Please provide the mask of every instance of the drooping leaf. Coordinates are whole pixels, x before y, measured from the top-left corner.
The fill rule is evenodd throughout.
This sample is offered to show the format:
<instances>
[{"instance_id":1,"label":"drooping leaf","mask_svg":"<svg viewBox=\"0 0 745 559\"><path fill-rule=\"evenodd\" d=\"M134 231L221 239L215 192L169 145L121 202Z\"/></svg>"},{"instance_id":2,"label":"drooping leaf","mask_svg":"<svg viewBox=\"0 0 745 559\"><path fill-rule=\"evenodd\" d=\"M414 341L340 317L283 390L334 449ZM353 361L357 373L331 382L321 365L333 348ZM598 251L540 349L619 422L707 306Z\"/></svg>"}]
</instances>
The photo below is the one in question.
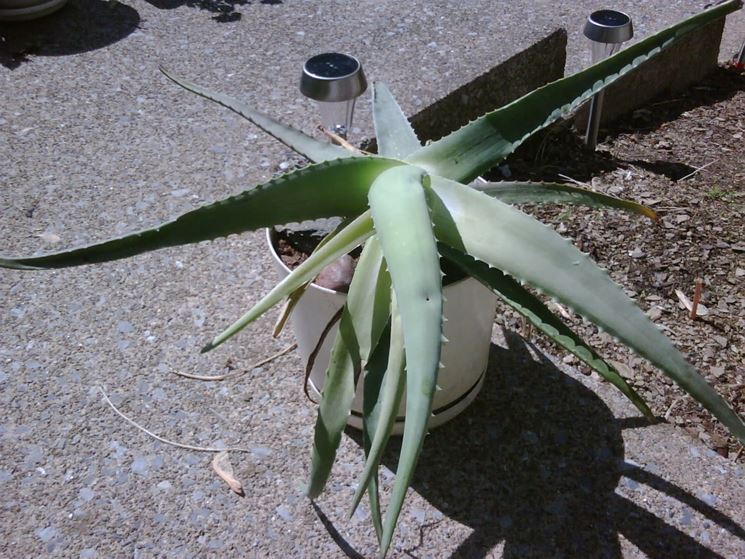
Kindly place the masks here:
<instances>
[{"instance_id":1,"label":"drooping leaf","mask_svg":"<svg viewBox=\"0 0 745 559\"><path fill-rule=\"evenodd\" d=\"M353 499L350 516L354 513L367 487L371 502L375 499L370 484L377 481L376 473L386 446L396 421L405 386L406 377L404 369L405 363L404 338L400 314L395 303L392 307L390 338L387 355L387 360L371 363L365 378L363 409L363 432L365 443L366 463ZM382 540L382 534L378 532L378 538ZM376 505L370 508L380 508Z\"/></svg>"},{"instance_id":2,"label":"drooping leaf","mask_svg":"<svg viewBox=\"0 0 745 559\"><path fill-rule=\"evenodd\" d=\"M365 244L357 266L357 270L350 285L345 306L339 324L339 332L335 340L321 398L315 432L308 494L313 498L320 494L330 474L344 427L347 422L355 392L355 385L363 363L369 359L371 348L375 347L388 321L390 289L390 279L383 266L382 250L376 237L371 237ZM326 244L334 241L330 238Z\"/></svg>"},{"instance_id":3,"label":"drooping leaf","mask_svg":"<svg viewBox=\"0 0 745 559\"><path fill-rule=\"evenodd\" d=\"M355 392L355 379L360 368L359 350L352 326L349 307L345 305L340 321L322 391L314 433L314 440L312 451L310 478L307 493L310 498L316 498L323 490L330 474L343 431L347 422Z\"/></svg>"},{"instance_id":4,"label":"drooping leaf","mask_svg":"<svg viewBox=\"0 0 745 559\"><path fill-rule=\"evenodd\" d=\"M648 419L654 420L654 415L644 401L613 367L599 355L563 322L548 309L546 305L512 278L501 271L445 245L441 245L439 249L442 256L457 264L464 272L478 280L500 297L504 302L527 318L532 324L556 343L574 354L620 390Z\"/></svg>"},{"instance_id":5,"label":"drooping leaf","mask_svg":"<svg viewBox=\"0 0 745 559\"><path fill-rule=\"evenodd\" d=\"M338 216L356 216L367 210L367 192L375 177L384 170L401 164L401 162L377 157L366 157L337 160L312 166L280 177L242 193L188 212L173 220L147 230L81 248L34 257L0 257L0 267L23 269L67 267L115 260L162 248L200 242L278 224ZM349 180L350 173L356 177L354 181Z\"/></svg>"},{"instance_id":6,"label":"drooping leaf","mask_svg":"<svg viewBox=\"0 0 745 559\"><path fill-rule=\"evenodd\" d=\"M745 423L683 357L667 338L606 274L589 258L549 228L516 209L463 185L434 176L428 189L430 206L438 240L529 284L555 298L620 340L636 352L649 360L709 410L741 441L745 441Z\"/></svg>"},{"instance_id":7,"label":"drooping leaf","mask_svg":"<svg viewBox=\"0 0 745 559\"><path fill-rule=\"evenodd\" d=\"M313 162L321 162L341 158L347 158L353 156L350 152L338 146L325 142L320 141L296 129L286 125L260 112L244 102L177 77L168 70L161 66L160 71L172 81L185 89L223 106L240 115L301 155Z\"/></svg>"},{"instance_id":8,"label":"drooping leaf","mask_svg":"<svg viewBox=\"0 0 745 559\"><path fill-rule=\"evenodd\" d=\"M355 288L350 285L349 299L354 331L358 342L361 360L364 366L378 342L389 320L390 312L390 300L391 278L385 268L382 249L379 239L374 235L368 239L360 256L352 282Z\"/></svg>"},{"instance_id":9,"label":"drooping leaf","mask_svg":"<svg viewBox=\"0 0 745 559\"><path fill-rule=\"evenodd\" d=\"M614 208L646 216L654 221L658 218L656 213L649 207L630 201L568 184L535 182L502 182L488 183L474 182L471 186L476 190L483 192L507 204L541 204L548 203L571 204L602 208Z\"/></svg>"},{"instance_id":10,"label":"drooping leaf","mask_svg":"<svg viewBox=\"0 0 745 559\"><path fill-rule=\"evenodd\" d=\"M381 174L370 189L369 201L377 235L380 240L388 267L401 316L405 346L407 395L406 400L406 419L396 479L384 523L381 545L381 556L385 553L390 544L395 527L427 430L438 371L442 331L442 290L439 260L423 187L430 180L419 168L405 166L393 169Z\"/></svg>"},{"instance_id":11,"label":"drooping leaf","mask_svg":"<svg viewBox=\"0 0 745 559\"><path fill-rule=\"evenodd\" d=\"M363 380L363 403L362 434L363 448L366 460L370 453L373 435L374 425L370 425L371 421L377 421L376 410L375 406L379 398L387 365L390 342L390 321L378 344L372 352L366 367ZM366 486L372 521L378 541L382 540L382 520L379 496L378 475L371 475Z\"/></svg>"},{"instance_id":12,"label":"drooping leaf","mask_svg":"<svg viewBox=\"0 0 745 559\"><path fill-rule=\"evenodd\" d=\"M218 346L244 328L295 290L314 277L326 266L344 254L352 250L363 243L374 232L369 210L357 218L320 248L313 253L301 264L280 282L263 298L252 308L202 349L202 354Z\"/></svg>"},{"instance_id":13,"label":"drooping leaf","mask_svg":"<svg viewBox=\"0 0 745 559\"><path fill-rule=\"evenodd\" d=\"M424 168L433 175L439 175L463 182L469 182L504 159L527 138L573 110L590 97L671 45L687 33L742 7L742 0L731 0L702 12L636 43L622 50L615 55L584 70L546 85L493 112L488 113L447 136L413 153L406 161Z\"/></svg>"},{"instance_id":14,"label":"drooping leaf","mask_svg":"<svg viewBox=\"0 0 745 559\"><path fill-rule=\"evenodd\" d=\"M379 155L387 157L402 159L421 148L421 145L410 123L397 103L387 86L381 82L376 82L373 86L373 116Z\"/></svg>"}]
</instances>

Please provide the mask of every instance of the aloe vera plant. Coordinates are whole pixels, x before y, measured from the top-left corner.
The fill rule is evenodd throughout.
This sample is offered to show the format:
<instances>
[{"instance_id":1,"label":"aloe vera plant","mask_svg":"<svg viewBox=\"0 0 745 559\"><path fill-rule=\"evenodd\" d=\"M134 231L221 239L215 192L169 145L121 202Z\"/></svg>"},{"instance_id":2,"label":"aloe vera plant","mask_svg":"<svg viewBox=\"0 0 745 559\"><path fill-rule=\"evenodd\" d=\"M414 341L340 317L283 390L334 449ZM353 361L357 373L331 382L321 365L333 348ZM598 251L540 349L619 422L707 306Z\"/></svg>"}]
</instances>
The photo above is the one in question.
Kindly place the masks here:
<instances>
[{"instance_id":1,"label":"aloe vera plant","mask_svg":"<svg viewBox=\"0 0 745 559\"><path fill-rule=\"evenodd\" d=\"M530 286L573 309L653 363L717 417L741 441L745 442L745 422L737 415L603 270L556 232L510 205L517 203L564 203L614 208L656 218L653 210L634 203L565 184L529 183L468 183L502 161L523 141L561 117L692 30L741 7L741 0L731 0L687 19L579 73L544 86L429 145L423 147L388 89L380 83L373 87L373 110L379 155L360 155L315 139L278 122L238 101L163 72L178 85L235 111L314 163L234 196L200 208L154 228L90 246L41 256L0 258L0 266L19 269L55 268L105 262L162 248L197 242L283 223L338 216L347 220L302 264L273 288L262 300L203 348L206 352L227 340L286 297L296 297L325 266L357 246L364 246L339 323L324 386L314 436L308 495L316 498L327 481L350 410L358 377L364 385L363 439L367 459L353 503L354 509L367 490L382 557L387 551L425 437L437 380L442 342L442 258L449 260L493 291L557 344L569 350L617 387L649 418L653 413L611 365L589 347L522 284ZM379 507L376 472L405 392L406 420L394 487L384 520Z\"/></svg>"}]
</instances>

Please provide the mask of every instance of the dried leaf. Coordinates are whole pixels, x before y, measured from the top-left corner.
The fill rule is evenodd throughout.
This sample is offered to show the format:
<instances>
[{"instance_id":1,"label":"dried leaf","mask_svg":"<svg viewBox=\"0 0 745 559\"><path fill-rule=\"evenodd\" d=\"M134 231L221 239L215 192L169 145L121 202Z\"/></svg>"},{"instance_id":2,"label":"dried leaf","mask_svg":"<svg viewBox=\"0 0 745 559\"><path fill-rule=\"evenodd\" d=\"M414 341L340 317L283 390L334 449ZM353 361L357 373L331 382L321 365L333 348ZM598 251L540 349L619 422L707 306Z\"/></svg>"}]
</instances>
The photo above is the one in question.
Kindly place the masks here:
<instances>
[{"instance_id":1,"label":"dried leaf","mask_svg":"<svg viewBox=\"0 0 745 559\"><path fill-rule=\"evenodd\" d=\"M557 310L561 316L568 320L572 320L572 314L562 305L556 302L551 302L551 306Z\"/></svg>"},{"instance_id":2,"label":"dried leaf","mask_svg":"<svg viewBox=\"0 0 745 559\"><path fill-rule=\"evenodd\" d=\"M682 305L690 312L692 309L692 303L687 297L681 290L676 289L675 293L679 300ZM697 308L696 316L707 316L709 313L708 309L703 305L699 304Z\"/></svg>"},{"instance_id":3,"label":"dried leaf","mask_svg":"<svg viewBox=\"0 0 745 559\"><path fill-rule=\"evenodd\" d=\"M212 462L212 467L216 474L226 482L232 491L241 496L245 496L242 484L234 475L233 467L229 460L229 456L227 451L223 451L216 454Z\"/></svg>"},{"instance_id":4,"label":"dried leaf","mask_svg":"<svg viewBox=\"0 0 745 559\"><path fill-rule=\"evenodd\" d=\"M43 232L43 233L36 235L44 241L51 244L55 244L60 242L61 238L57 235L53 233L49 232Z\"/></svg>"}]
</instances>

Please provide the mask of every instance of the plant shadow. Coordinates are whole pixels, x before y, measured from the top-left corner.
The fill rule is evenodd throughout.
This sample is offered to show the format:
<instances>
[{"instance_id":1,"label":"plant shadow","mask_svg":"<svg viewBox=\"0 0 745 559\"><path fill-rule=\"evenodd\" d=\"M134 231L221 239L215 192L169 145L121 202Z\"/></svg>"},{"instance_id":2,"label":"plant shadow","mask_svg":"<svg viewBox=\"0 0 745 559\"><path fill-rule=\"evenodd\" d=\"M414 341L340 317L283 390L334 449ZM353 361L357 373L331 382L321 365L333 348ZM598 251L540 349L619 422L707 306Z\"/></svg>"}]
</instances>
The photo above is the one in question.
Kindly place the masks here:
<instances>
[{"instance_id":1,"label":"plant shadow","mask_svg":"<svg viewBox=\"0 0 745 559\"><path fill-rule=\"evenodd\" d=\"M452 555L455 559L489 557L490 550L503 543L503 558L551 557L622 557L618 534L622 534L650 558L689 557L720 557L700 543L615 492L623 476L645 483L690 506L742 539L745 531L721 513L681 489L625 461L622 429L640 427L636 418L617 420L601 399L584 385L561 372L543 355L514 333L504 332L510 349L492 346L484 388L472 406L458 418L432 432L426 439L413 482L413 489L446 516L474 530ZM384 464L395 472L400 443L397 437L384 456ZM409 557L417 557L416 548L405 551ZM421 529L422 538L427 538L427 525Z\"/></svg>"},{"instance_id":2,"label":"plant shadow","mask_svg":"<svg viewBox=\"0 0 745 559\"><path fill-rule=\"evenodd\" d=\"M218 22L225 23L233 22L242 19L242 13L237 10L237 7L246 5L251 3L250 0L145 0L150 4L155 7L162 10L169 10L184 6L196 8L215 14L212 19ZM259 3L272 5L281 4L283 0L259 0Z\"/></svg>"},{"instance_id":3,"label":"plant shadow","mask_svg":"<svg viewBox=\"0 0 745 559\"><path fill-rule=\"evenodd\" d=\"M92 51L112 44L126 37L139 27L140 16L134 8L118 2L110 2L106 0L71 0L61 10L36 20L0 24L0 64L11 70L19 67L22 63L31 61L31 56L62 56Z\"/></svg>"}]
</instances>

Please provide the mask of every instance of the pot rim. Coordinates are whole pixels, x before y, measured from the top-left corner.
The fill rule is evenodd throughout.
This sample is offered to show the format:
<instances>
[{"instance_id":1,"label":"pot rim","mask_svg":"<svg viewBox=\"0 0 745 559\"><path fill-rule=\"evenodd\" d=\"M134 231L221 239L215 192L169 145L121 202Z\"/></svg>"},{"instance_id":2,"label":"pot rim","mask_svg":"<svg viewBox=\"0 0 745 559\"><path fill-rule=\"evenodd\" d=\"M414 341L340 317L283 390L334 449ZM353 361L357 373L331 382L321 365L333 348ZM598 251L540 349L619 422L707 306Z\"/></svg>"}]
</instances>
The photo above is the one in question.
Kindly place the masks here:
<instances>
[{"instance_id":1,"label":"pot rim","mask_svg":"<svg viewBox=\"0 0 745 559\"><path fill-rule=\"evenodd\" d=\"M278 232L271 226L266 228L265 236L273 259L289 274L292 270L283 262L276 250L274 240ZM325 293L345 298L347 294L318 285L314 282L312 282L311 287ZM447 288L453 287L469 280L480 282L471 276L467 274L464 277L452 283L443 286L443 290Z\"/></svg>"}]
</instances>

